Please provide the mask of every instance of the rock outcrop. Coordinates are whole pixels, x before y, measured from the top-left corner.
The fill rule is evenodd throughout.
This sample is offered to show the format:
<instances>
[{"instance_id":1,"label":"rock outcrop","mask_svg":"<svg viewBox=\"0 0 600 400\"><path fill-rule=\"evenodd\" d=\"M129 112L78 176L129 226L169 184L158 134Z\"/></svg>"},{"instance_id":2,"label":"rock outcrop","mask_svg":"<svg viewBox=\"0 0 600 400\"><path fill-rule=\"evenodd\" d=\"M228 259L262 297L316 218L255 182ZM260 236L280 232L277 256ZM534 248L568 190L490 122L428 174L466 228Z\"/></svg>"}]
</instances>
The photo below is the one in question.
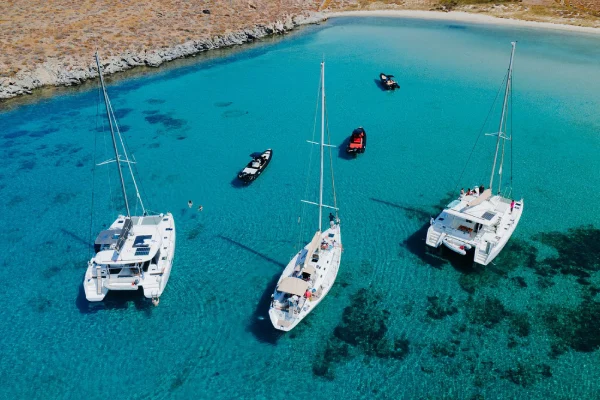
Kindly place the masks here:
<instances>
[{"instance_id":1,"label":"rock outcrop","mask_svg":"<svg viewBox=\"0 0 600 400\"><path fill-rule=\"evenodd\" d=\"M139 66L157 67L165 62L194 55L208 50L244 44L267 36L283 34L301 25L316 23L326 19L322 13L310 13L312 14L289 17L284 20L265 25L258 25L252 28L206 39L191 40L173 47L152 51L145 51L140 53L126 52L117 56L101 58L104 74L112 74ZM48 60L31 70L21 70L14 77L6 78L0 78L0 99L6 99L25 94L31 94L33 89L45 86L67 86L76 85L98 76L97 68L90 54L90 63L82 64L72 60L68 61Z\"/></svg>"}]
</instances>

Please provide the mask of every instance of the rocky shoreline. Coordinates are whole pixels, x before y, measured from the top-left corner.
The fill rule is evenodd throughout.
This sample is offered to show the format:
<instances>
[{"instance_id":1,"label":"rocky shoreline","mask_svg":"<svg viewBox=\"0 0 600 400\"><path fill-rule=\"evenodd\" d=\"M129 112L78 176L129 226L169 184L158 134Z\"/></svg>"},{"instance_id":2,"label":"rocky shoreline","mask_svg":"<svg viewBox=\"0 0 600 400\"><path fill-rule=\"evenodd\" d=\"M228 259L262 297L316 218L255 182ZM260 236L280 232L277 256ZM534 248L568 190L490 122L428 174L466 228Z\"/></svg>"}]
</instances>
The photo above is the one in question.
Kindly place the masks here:
<instances>
[{"instance_id":1,"label":"rocky shoreline","mask_svg":"<svg viewBox=\"0 0 600 400\"><path fill-rule=\"evenodd\" d=\"M192 56L205 51L239 45L269 36L283 34L302 25L318 23L326 19L325 15L321 13L311 13L302 15L290 16L284 20L265 25L257 25L249 29L245 29L220 36L205 39L193 40L168 48L152 51L146 51L139 53L129 51L117 56L101 58L104 74L112 74L131 69L138 66L157 67L166 62L176 59ZM34 89L46 86L67 86L78 85L90 79L96 78L99 73L90 53L90 62L84 65L72 65L65 67L57 60L47 60L32 71L19 71L14 77L6 78L0 78L0 99L7 99L26 94L32 94Z\"/></svg>"}]
</instances>

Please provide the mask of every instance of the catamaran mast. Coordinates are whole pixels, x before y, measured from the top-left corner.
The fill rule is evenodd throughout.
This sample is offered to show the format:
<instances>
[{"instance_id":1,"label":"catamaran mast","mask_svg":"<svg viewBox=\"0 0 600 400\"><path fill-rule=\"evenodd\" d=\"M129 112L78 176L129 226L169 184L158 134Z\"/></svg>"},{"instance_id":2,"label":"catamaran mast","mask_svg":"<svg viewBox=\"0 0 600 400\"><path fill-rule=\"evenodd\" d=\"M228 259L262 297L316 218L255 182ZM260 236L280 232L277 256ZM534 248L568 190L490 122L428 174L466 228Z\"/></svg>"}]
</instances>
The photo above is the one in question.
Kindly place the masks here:
<instances>
[{"instance_id":1,"label":"catamaran mast","mask_svg":"<svg viewBox=\"0 0 600 400\"><path fill-rule=\"evenodd\" d=\"M96 62L105 102L107 117L108 117L114 151L115 151L115 159L117 166L121 182L121 186L126 209L128 218L130 217L130 213L126 190L124 182L123 174L122 169L120 163L119 154L116 141L112 118L111 117L109 101L105 86L101 69L99 59L98 53L96 51L95 56Z\"/></svg>"},{"instance_id":2,"label":"catamaran mast","mask_svg":"<svg viewBox=\"0 0 600 400\"><path fill-rule=\"evenodd\" d=\"M505 142L506 136L502 134L503 126L504 128L505 117L507 109L508 98L510 90L512 75L513 61L516 44L516 42L511 42L512 46L511 56L508 70L508 74L503 106L502 111L499 127L495 153L492 172L491 175L489 187L491 191L494 178L498 154L500 143L501 137ZM500 172L502 168L502 164L500 170Z\"/></svg>"},{"instance_id":3,"label":"catamaran mast","mask_svg":"<svg viewBox=\"0 0 600 400\"><path fill-rule=\"evenodd\" d=\"M320 182L319 205L319 231L322 231L322 218L323 196L323 181L324 159L324 141L325 119L325 83L324 64L324 60L321 64L321 80L322 88L321 86L322 102L322 113L321 130L320 153Z\"/></svg>"}]
</instances>

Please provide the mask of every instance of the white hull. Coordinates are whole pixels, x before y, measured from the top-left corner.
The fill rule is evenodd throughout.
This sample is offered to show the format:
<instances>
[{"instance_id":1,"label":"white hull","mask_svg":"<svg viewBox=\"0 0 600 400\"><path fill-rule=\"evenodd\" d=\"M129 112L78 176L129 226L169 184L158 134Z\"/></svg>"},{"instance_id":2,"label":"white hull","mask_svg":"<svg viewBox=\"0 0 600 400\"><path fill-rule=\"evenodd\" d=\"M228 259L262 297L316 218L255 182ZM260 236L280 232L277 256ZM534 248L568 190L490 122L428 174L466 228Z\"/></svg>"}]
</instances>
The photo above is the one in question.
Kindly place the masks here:
<instances>
[{"instance_id":1,"label":"white hull","mask_svg":"<svg viewBox=\"0 0 600 400\"><path fill-rule=\"evenodd\" d=\"M514 232L521 217L524 205L523 199L520 202L521 206L513 212L513 214L508 215L508 222L505 224L501 224L501 229L505 229L505 233L500 237L502 238L495 243L491 240L486 242L486 240L479 243L479 247L475 249L474 261L485 266L492 262L499 254L505 246ZM487 243L491 243L492 245L488 254L486 251Z\"/></svg>"},{"instance_id":2,"label":"white hull","mask_svg":"<svg viewBox=\"0 0 600 400\"><path fill-rule=\"evenodd\" d=\"M129 236L117 261L106 261L106 253L117 253L113 250L104 250L99 252L89 261L83 284L86 298L90 302L102 301L109 291L137 291L141 287L146 298L157 299L162 295L169 280L175 253L176 241L176 234L174 222L171 213L165 215L144 217L133 217L132 219L141 218L139 225L134 225ZM137 236L152 234L158 243L153 243L152 248L157 250L145 256L129 257L122 255L135 241ZM118 229L125 218L121 216L111 225L111 229Z\"/></svg>"},{"instance_id":3,"label":"white hull","mask_svg":"<svg viewBox=\"0 0 600 400\"><path fill-rule=\"evenodd\" d=\"M115 161L119 175L124 204L127 216L120 215L107 230L101 231L96 238L94 245L95 256L89 261L83 283L84 290L87 300L93 302L102 301L109 291L137 291L141 286L145 297L153 299L153 303L157 305L169 279L174 257L176 237L174 220L172 214L147 215L129 159L104 82L100 59L96 51L95 58L103 94L115 158L98 165ZM136 208L139 203L143 216L131 216L125 181L123 175L122 161L127 165L136 194Z\"/></svg>"},{"instance_id":4,"label":"white hull","mask_svg":"<svg viewBox=\"0 0 600 400\"><path fill-rule=\"evenodd\" d=\"M278 291L277 289L284 278L292 276L297 265L298 259L301 255L302 251L295 255L285 268L279 280L275 290L269 311L269 317L274 327L279 330L286 331L290 331L312 311L326 296L335 282L339 269L341 258L342 247L340 225L334 225L334 227L329 229L321 234L321 240L327 241L327 249L320 248L318 251L319 258L317 262L311 262L308 264L316 269L317 273L313 282L309 282L309 289L315 294L309 299L302 297L298 300L297 306L290 306L287 295ZM310 243L303 248L309 250Z\"/></svg>"},{"instance_id":5,"label":"white hull","mask_svg":"<svg viewBox=\"0 0 600 400\"><path fill-rule=\"evenodd\" d=\"M321 62L321 143L309 142L320 146L320 172L319 203L303 200L307 203L317 205L319 209L318 229L312 239L287 265L278 281L272 297L269 313L270 320L276 329L284 331L290 331L312 311L326 296L335 282L339 270L342 249L341 230L337 216L330 214L330 228L322 233L323 183L325 116L325 85L324 62ZM337 210L335 199L335 187L333 187L334 206L325 206Z\"/></svg>"},{"instance_id":6,"label":"white hull","mask_svg":"<svg viewBox=\"0 0 600 400\"><path fill-rule=\"evenodd\" d=\"M488 207L481 211L497 214L496 221L493 225L483 226L473 222L477 218L473 216L477 213L468 214L466 210L463 217L451 213L451 208L444 210L434 221L429 228L427 233L426 244L437 249L441 244L460 255L467 255L469 249L474 248L473 258L474 262L485 266L492 262L502 250L514 232L522 215L524 204L522 199L517 203L512 213L506 199L502 200L499 196L495 196L489 204L482 203L480 207ZM454 207L456 209L462 208L463 203Z\"/></svg>"},{"instance_id":7,"label":"white hull","mask_svg":"<svg viewBox=\"0 0 600 400\"><path fill-rule=\"evenodd\" d=\"M523 199L516 201L511 198L505 198L500 195L502 188L502 173L507 140L511 140L506 131L507 114L512 109L509 105L514 57L516 42L511 42L512 48L506 81L506 85L498 131L489 135L497 137L494 156L489 184L486 189L483 185L474 187L473 191L468 187L466 194L462 188L460 198L451 202L436 219L432 221L427 233L426 245L437 248L442 244L458 254L466 255L470 245L475 248L474 255L474 262L485 266L492 262L502 250L512 235L522 215L524 204ZM497 175L499 179L497 190L498 195L492 195L494 188L494 179L496 175L496 167L498 167Z\"/></svg>"}]
</instances>

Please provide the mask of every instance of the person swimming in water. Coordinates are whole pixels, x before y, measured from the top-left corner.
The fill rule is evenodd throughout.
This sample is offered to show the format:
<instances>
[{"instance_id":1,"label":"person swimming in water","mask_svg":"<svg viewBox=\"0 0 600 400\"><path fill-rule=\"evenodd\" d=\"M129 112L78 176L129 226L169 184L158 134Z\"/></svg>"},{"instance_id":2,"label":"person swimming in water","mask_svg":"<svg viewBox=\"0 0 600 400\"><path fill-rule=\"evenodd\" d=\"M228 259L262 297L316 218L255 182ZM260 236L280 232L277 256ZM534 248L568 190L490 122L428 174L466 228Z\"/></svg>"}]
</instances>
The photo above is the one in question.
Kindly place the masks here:
<instances>
[{"instance_id":1,"label":"person swimming in water","mask_svg":"<svg viewBox=\"0 0 600 400\"><path fill-rule=\"evenodd\" d=\"M202 211L203 209L203 207L204 206L200 205L199 204L198 211Z\"/></svg>"},{"instance_id":2,"label":"person swimming in water","mask_svg":"<svg viewBox=\"0 0 600 400\"><path fill-rule=\"evenodd\" d=\"M188 202L188 206L190 209L193 205L193 202L194 201L190 200Z\"/></svg>"}]
</instances>

